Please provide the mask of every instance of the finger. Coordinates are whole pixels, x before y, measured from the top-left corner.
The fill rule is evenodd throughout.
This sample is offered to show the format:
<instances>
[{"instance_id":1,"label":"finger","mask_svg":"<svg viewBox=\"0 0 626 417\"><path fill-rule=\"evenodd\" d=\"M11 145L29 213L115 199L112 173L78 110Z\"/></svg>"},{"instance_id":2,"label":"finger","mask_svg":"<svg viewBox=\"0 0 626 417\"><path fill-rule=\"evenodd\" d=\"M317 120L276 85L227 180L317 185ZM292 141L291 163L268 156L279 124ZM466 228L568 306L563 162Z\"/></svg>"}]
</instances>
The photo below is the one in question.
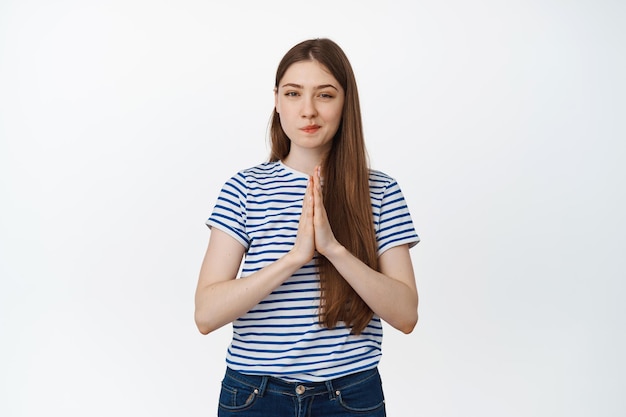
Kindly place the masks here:
<instances>
[{"instance_id":1,"label":"finger","mask_svg":"<svg viewBox=\"0 0 626 417\"><path fill-rule=\"evenodd\" d=\"M298 225L297 239L297 243L307 245L307 240L313 238L314 232L314 212L312 192L312 180L309 179L302 203L302 210Z\"/></svg>"},{"instance_id":2,"label":"finger","mask_svg":"<svg viewBox=\"0 0 626 417\"><path fill-rule=\"evenodd\" d=\"M318 165L315 170L315 185L316 187L319 191L321 193L323 182L322 183L321 170L321 166Z\"/></svg>"},{"instance_id":3,"label":"finger","mask_svg":"<svg viewBox=\"0 0 626 417\"><path fill-rule=\"evenodd\" d=\"M315 203L318 204L323 204L322 195L321 179L320 174L320 169L319 165L315 170L313 178L314 180L313 186L314 190L315 198Z\"/></svg>"},{"instance_id":4,"label":"finger","mask_svg":"<svg viewBox=\"0 0 626 417\"><path fill-rule=\"evenodd\" d=\"M318 182L316 179L316 184L313 191L314 197L314 221L318 226L322 225L328 221L323 200L322 191L321 187L320 187Z\"/></svg>"},{"instance_id":5,"label":"finger","mask_svg":"<svg viewBox=\"0 0 626 417\"><path fill-rule=\"evenodd\" d=\"M313 179L310 177L307 184L303 201L303 210L302 214L305 216L311 216L313 212L313 206L314 202L313 195Z\"/></svg>"}]
</instances>

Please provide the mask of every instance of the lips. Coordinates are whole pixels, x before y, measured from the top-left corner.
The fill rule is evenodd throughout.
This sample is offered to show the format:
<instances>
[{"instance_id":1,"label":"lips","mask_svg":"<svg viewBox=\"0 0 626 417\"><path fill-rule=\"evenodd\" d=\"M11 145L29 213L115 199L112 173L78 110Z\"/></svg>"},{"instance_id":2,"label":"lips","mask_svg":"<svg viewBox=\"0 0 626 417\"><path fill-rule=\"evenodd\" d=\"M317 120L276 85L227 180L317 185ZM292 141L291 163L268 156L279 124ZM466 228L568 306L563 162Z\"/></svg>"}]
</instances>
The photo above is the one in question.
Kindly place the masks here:
<instances>
[{"instance_id":1,"label":"lips","mask_svg":"<svg viewBox=\"0 0 626 417\"><path fill-rule=\"evenodd\" d=\"M305 133L309 133L309 134L317 132L321 127L322 126L316 125L310 125L299 129Z\"/></svg>"}]
</instances>

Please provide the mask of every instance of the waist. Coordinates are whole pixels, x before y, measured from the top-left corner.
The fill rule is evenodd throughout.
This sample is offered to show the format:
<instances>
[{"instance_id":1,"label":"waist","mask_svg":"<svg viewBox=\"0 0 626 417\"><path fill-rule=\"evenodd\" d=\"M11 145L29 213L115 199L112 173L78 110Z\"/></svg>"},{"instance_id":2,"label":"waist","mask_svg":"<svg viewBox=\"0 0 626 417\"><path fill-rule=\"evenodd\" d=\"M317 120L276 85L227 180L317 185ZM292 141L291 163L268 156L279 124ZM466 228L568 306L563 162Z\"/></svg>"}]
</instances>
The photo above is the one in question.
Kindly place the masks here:
<instances>
[{"instance_id":1,"label":"waist","mask_svg":"<svg viewBox=\"0 0 626 417\"><path fill-rule=\"evenodd\" d=\"M318 382L291 382L276 377L244 374L230 368L226 369L226 376L234 379L243 384L247 385L258 391L258 393L261 397L266 391L287 395L300 396L298 397L326 394L333 396L344 388L361 382L374 377L379 378L378 367L358 372L336 378Z\"/></svg>"}]
</instances>

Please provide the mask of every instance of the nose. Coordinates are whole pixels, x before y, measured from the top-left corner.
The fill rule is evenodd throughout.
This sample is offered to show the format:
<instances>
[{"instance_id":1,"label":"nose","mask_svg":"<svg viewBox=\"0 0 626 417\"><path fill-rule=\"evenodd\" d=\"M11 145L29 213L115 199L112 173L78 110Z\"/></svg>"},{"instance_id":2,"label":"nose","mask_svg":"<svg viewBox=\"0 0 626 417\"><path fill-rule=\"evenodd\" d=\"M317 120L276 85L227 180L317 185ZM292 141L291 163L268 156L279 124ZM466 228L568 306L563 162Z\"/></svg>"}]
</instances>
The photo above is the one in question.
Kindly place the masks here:
<instances>
[{"instance_id":1,"label":"nose","mask_svg":"<svg viewBox=\"0 0 626 417\"><path fill-rule=\"evenodd\" d=\"M316 116L317 112L314 101L314 97L305 97L302 101L301 116L304 118L312 118Z\"/></svg>"}]
</instances>

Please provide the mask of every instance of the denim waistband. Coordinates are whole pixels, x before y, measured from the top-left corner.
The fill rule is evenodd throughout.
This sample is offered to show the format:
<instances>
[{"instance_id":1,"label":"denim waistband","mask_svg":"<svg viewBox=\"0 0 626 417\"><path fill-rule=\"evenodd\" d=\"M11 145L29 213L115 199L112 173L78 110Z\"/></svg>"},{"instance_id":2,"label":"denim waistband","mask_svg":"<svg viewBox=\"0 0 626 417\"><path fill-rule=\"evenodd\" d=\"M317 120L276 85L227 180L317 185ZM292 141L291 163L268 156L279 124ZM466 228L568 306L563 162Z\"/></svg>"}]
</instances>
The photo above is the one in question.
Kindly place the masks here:
<instances>
[{"instance_id":1,"label":"denim waistband","mask_svg":"<svg viewBox=\"0 0 626 417\"><path fill-rule=\"evenodd\" d=\"M299 397L328 394L331 399L336 397L342 389L361 382L369 378L378 376L379 373L377 368L362 371L330 380L319 382L290 382L274 377L243 374L230 368L226 368L226 376L236 380L255 389L255 393L261 397L268 391Z\"/></svg>"}]
</instances>

